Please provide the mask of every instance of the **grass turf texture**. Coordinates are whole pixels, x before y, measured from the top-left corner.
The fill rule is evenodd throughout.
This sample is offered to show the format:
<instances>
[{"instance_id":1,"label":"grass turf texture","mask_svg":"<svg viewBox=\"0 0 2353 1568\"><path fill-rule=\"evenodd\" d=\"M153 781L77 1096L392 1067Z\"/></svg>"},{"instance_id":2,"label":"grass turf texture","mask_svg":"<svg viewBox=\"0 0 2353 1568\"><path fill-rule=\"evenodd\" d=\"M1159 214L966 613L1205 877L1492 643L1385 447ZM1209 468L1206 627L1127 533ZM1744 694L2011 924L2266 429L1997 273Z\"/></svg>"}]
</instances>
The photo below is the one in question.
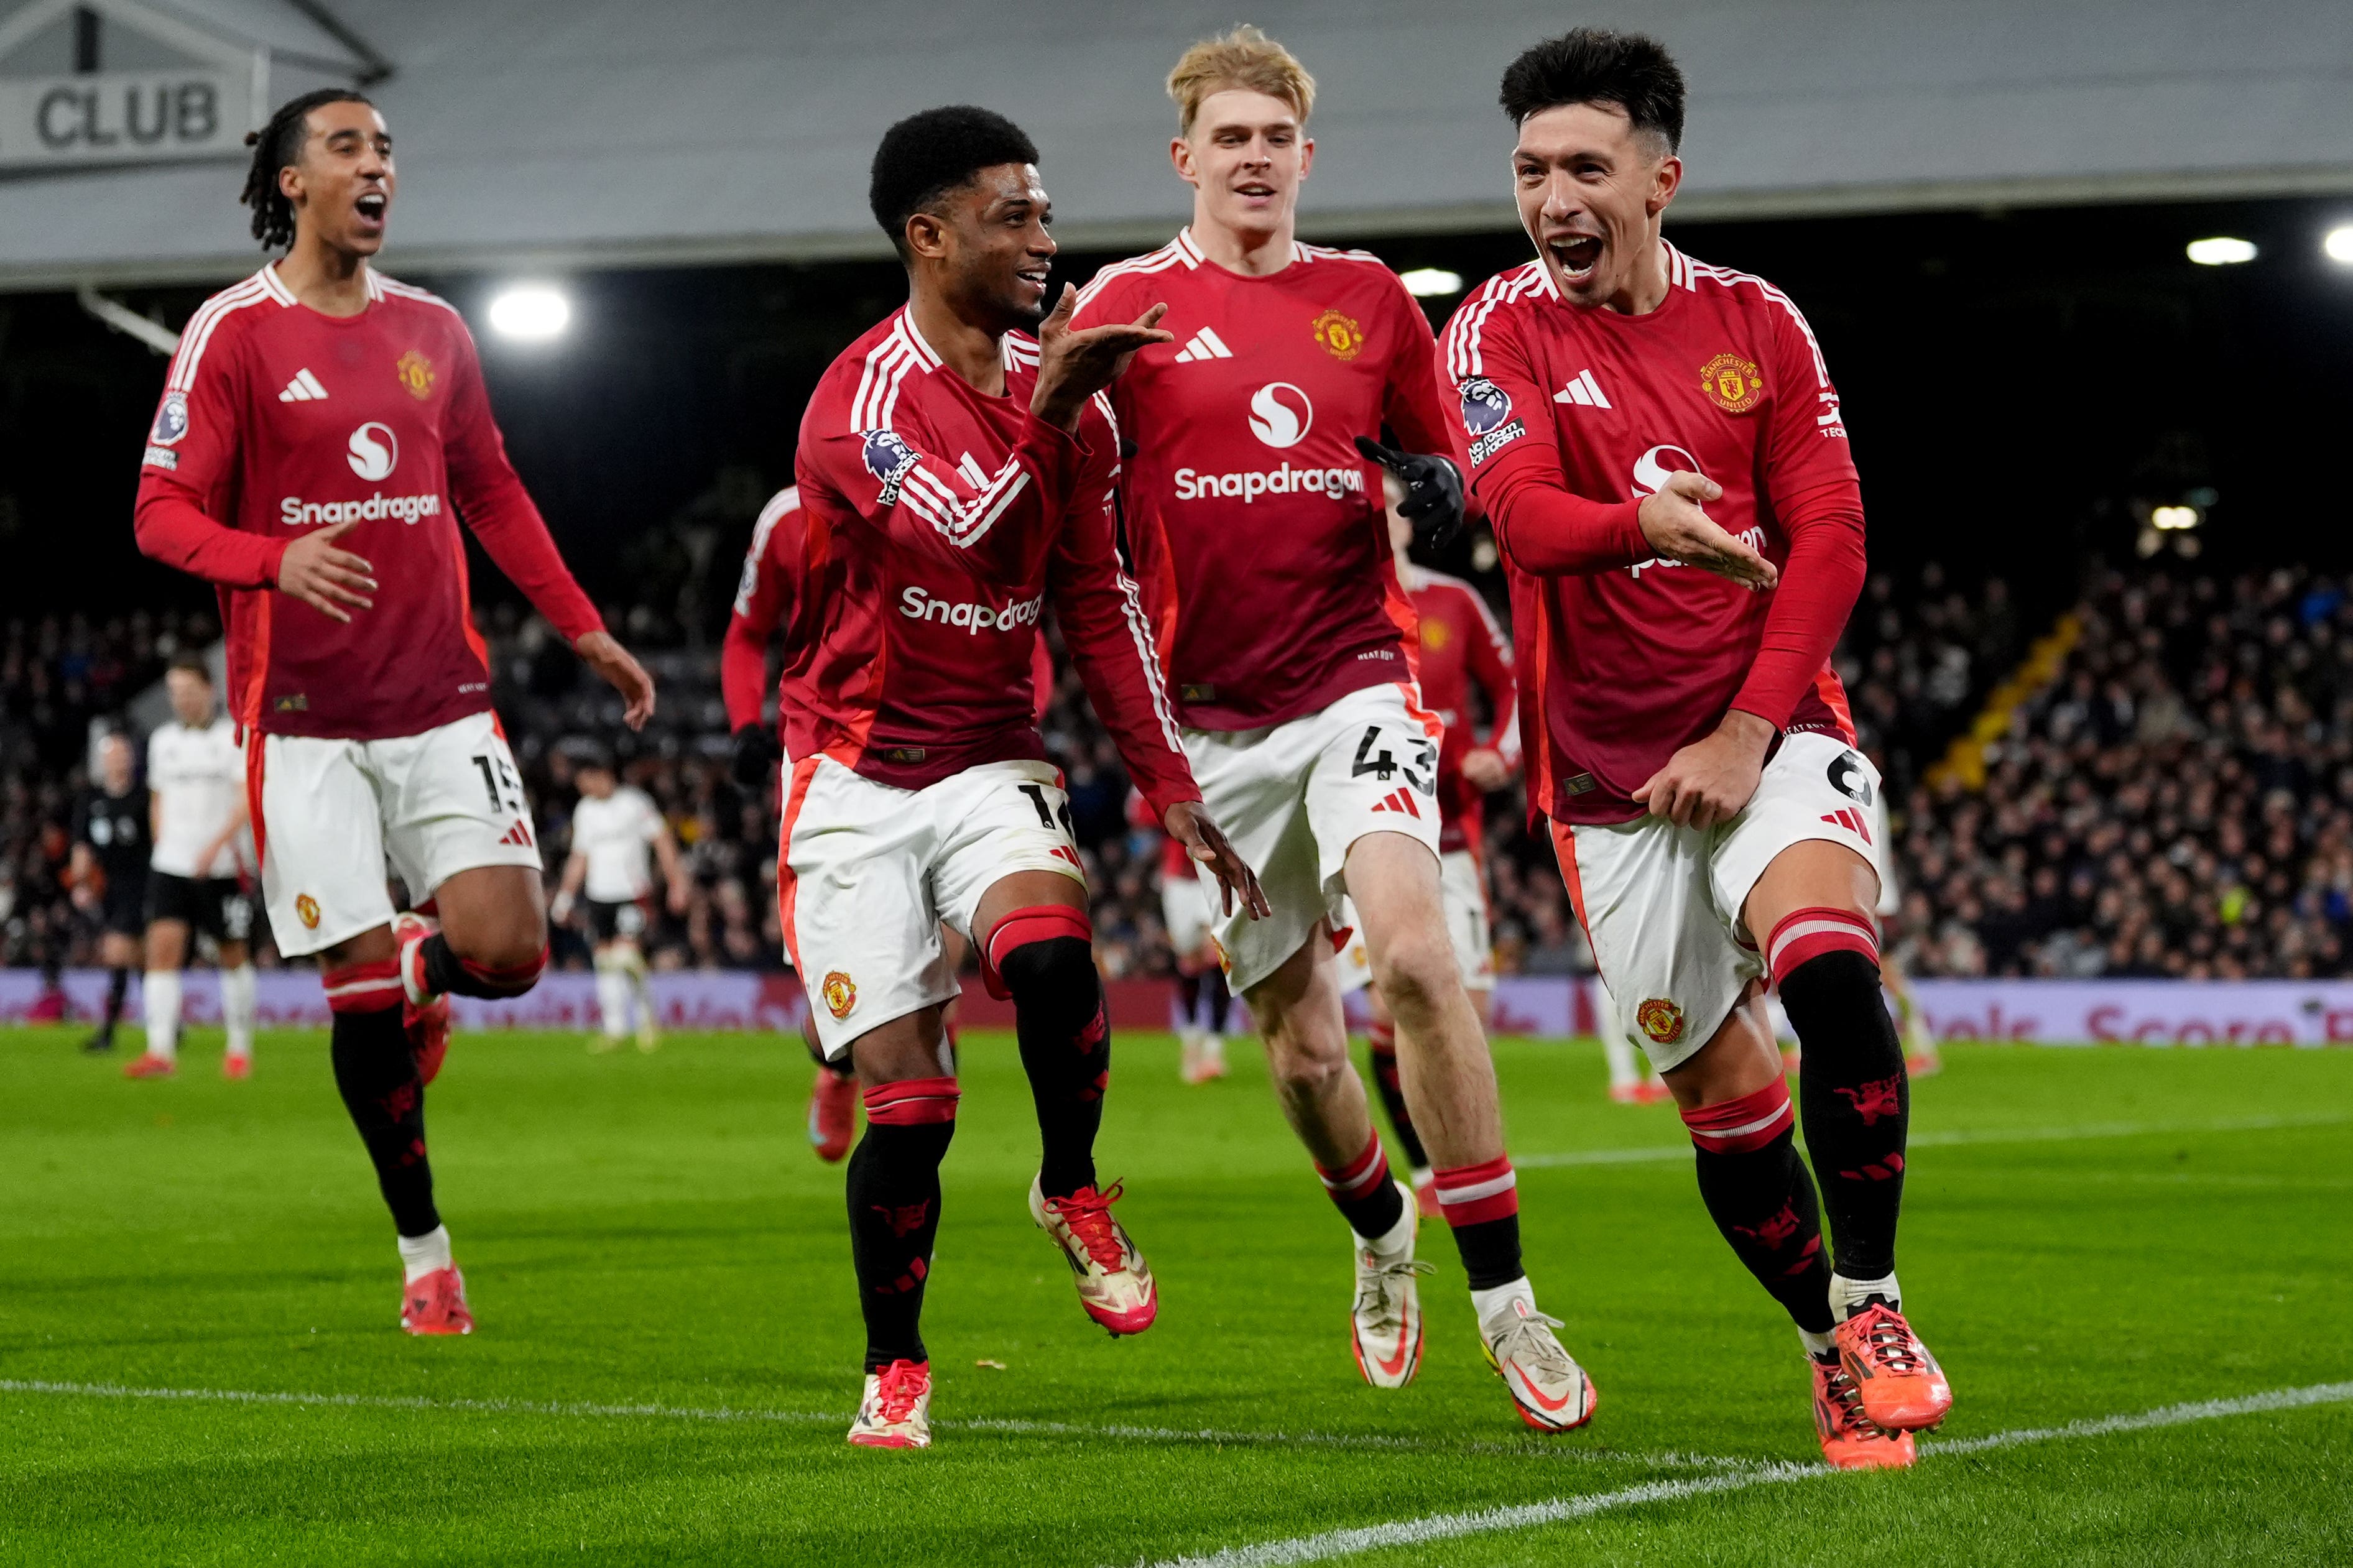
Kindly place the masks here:
<instances>
[{"instance_id":1,"label":"grass turf texture","mask_svg":"<svg viewBox=\"0 0 2353 1568\"><path fill-rule=\"evenodd\" d=\"M1525 1434L1478 1352L1459 1266L1441 1227L1425 1227L1429 1359L1408 1391L1365 1388L1348 1357L1346 1243L1243 1045L1227 1083L1182 1089L1166 1037L1121 1037L1102 1168L1133 1188L1120 1210L1155 1263L1164 1311L1150 1334L1113 1342L1081 1317L1061 1262L1022 1210L1036 1143L1010 1038L971 1036L927 1323L938 1446L923 1456L854 1451L841 1443L861 1352L837 1168L818 1165L799 1132L808 1067L794 1039L673 1036L657 1055L586 1056L573 1036L460 1036L427 1109L440 1194L482 1329L469 1340L417 1341L398 1333L393 1240L314 1033L264 1035L253 1080L226 1084L201 1033L176 1081L136 1084L72 1049L78 1031L3 1030L0 1335L0 1558L34 1561L1137 1563L1409 1519L1726 1474L1723 1461L1812 1461L1816 1454L1794 1335L1707 1224L1672 1110L1608 1106L1592 1046L1498 1043L1534 1281L1604 1395L1592 1428L1549 1440ZM1902 1269L1915 1318L1959 1392L1948 1439L2352 1378L2353 1052L1961 1049L1917 1089ZM1347 1560L1498 1563L1810 1561L1845 1540L1883 1563L2334 1561L2353 1557L2344 1471L2353 1453L2353 1405L2340 1404L1935 1458L1907 1476L1808 1478ZM37 1384L358 1396L361 1404L257 1403L31 1389Z\"/></svg>"}]
</instances>

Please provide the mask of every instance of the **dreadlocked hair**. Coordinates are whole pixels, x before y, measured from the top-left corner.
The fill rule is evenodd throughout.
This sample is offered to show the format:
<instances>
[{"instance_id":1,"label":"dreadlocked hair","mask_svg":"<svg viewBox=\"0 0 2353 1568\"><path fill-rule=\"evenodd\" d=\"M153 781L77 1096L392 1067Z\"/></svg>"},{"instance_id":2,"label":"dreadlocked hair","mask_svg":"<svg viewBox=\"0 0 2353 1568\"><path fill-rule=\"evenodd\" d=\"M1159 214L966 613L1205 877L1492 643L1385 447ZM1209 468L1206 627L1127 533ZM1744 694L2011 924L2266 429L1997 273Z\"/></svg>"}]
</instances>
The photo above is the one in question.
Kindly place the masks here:
<instances>
[{"instance_id":1,"label":"dreadlocked hair","mask_svg":"<svg viewBox=\"0 0 2353 1568\"><path fill-rule=\"evenodd\" d=\"M354 89L329 88L308 92L281 105L261 130L248 132L243 140L255 151L239 203L254 209L249 230L265 249L290 246L296 231L291 204L280 187L279 171L299 160L307 132L306 117L312 109L337 102L353 102L374 107L371 100Z\"/></svg>"}]
</instances>

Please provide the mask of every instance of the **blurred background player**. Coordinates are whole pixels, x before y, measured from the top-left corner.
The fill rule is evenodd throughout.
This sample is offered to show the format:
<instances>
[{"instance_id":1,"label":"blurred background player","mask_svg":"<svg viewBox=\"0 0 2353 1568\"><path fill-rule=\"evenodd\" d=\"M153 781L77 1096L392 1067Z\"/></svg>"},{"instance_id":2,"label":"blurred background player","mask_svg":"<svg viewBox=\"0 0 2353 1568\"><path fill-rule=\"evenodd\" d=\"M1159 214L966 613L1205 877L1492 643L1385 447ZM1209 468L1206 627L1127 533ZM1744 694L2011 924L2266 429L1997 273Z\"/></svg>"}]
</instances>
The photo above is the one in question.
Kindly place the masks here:
<instances>
[{"instance_id":1,"label":"blurred background player","mask_svg":"<svg viewBox=\"0 0 2353 1568\"><path fill-rule=\"evenodd\" d=\"M98 780L79 791L73 808L69 872L74 907L100 925L100 959L109 971L108 991L99 1026L81 1047L88 1053L111 1050L132 969L142 963L151 827L147 803L136 787L132 744L127 736L116 731L103 736L98 745Z\"/></svg>"},{"instance_id":2,"label":"blurred background player","mask_svg":"<svg viewBox=\"0 0 2353 1568\"><path fill-rule=\"evenodd\" d=\"M126 1066L126 1076L168 1076L175 1062L182 999L182 977L192 933L209 939L215 946L227 1042L222 1069L226 1078L245 1079L250 1070L259 983L249 956L254 915L240 845L248 825L245 755L232 721L217 710L210 669L200 658L176 660L165 676L174 718L149 736L147 773L154 841L148 885L142 1002L147 1028L146 1054Z\"/></svg>"},{"instance_id":3,"label":"blurred background player","mask_svg":"<svg viewBox=\"0 0 2353 1568\"><path fill-rule=\"evenodd\" d=\"M814 613L823 608L799 590L807 576L807 530L797 485L776 493L756 518L720 653L721 686L733 742L731 775L740 787L771 802L778 802L778 763L784 759L776 726L765 716L768 691L783 691L767 675L771 640L779 642L781 662L787 671L816 644ZM848 1058L828 1059L818 1039L812 1013L804 1015L801 1035L816 1068L805 1122L813 1151L827 1163L842 1159L855 1135L858 1100L855 1068ZM1042 721L1054 691L1054 667L1041 625L1032 652L1033 720ZM941 926L944 958L951 973L963 973L970 947L954 927ZM948 1003L941 1023L953 1058L958 1046L956 1002Z\"/></svg>"},{"instance_id":4,"label":"blurred background player","mask_svg":"<svg viewBox=\"0 0 2353 1568\"><path fill-rule=\"evenodd\" d=\"M1071 331L1071 289L1040 324L1054 246L1032 142L1001 114L955 106L912 115L886 132L872 163L870 205L908 271L909 302L861 335L826 371L803 418L796 463L812 548L805 592L827 615L821 637L788 666L778 706L788 755L778 891L780 921L829 1055L852 1058L868 1114L846 1181L854 1267L868 1331L865 1389L848 1441L866 1447L927 1447L931 1373L919 1321L940 1213L939 1165L953 1135L958 1090L940 1018L958 988L938 935L943 921L971 937L990 994L1011 1000L1042 1141L1028 1208L1070 1265L1083 1310L1113 1334L1142 1332L1156 1317L1157 1289L1141 1252L1110 1211L1121 1190L1098 1188L1092 1152L1110 1072L1110 1032L1067 795L1034 722L1036 625L1050 598L1066 646L1131 776L1177 836L1253 913L1265 912L1255 880L1200 805L1113 529L1118 438L1101 391L1138 347L1166 340L1153 308L1135 322Z\"/></svg>"},{"instance_id":5,"label":"blurred background player","mask_svg":"<svg viewBox=\"0 0 2353 1568\"><path fill-rule=\"evenodd\" d=\"M576 899L583 902L593 952L602 1032L592 1051L613 1050L632 1033L632 1008L636 1043L642 1052L656 1049L659 1037L643 943L652 915L653 871L658 863L670 914L685 914L691 889L670 826L650 796L618 779L610 755L593 750L581 760L575 777L581 793L571 820L570 851L550 913L557 925L569 921Z\"/></svg>"},{"instance_id":6,"label":"blurred background player","mask_svg":"<svg viewBox=\"0 0 2353 1568\"><path fill-rule=\"evenodd\" d=\"M1401 481L1385 470L1383 481L1392 555L1398 579L1414 608L1419 640L1416 672L1424 701L1446 727L1439 758L1440 886L1447 929L1465 986L1483 1031L1490 1026L1495 974L1485 880L1483 817L1486 794L1507 787L1518 769L1517 719L1510 640L1478 590L1465 581L1428 568L1409 558L1415 524L1398 509L1406 497ZM1376 984L1367 991L1369 1057L1377 1089L1409 1164L1413 1187L1424 1217L1441 1217L1434 1178L1402 1093L1395 1024ZM1482 735L1472 700L1474 687L1489 718Z\"/></svg>"},{"instance_id":7,"label":"blurred background player","mask_svg":"<svg viewBox=\"0 0 2353 1568\"><path fill-rule=\"evenodd\" d=\"M1196 1086L1225 1078L1229 1070L1224 1047L1231 995L1211 932L1213 913L1208 895L1194 870L1194 863L1182 843L1161 833L1149 803L1139 794L1131 791L1128 808L1130 825L1153 834L1160 846L1159 884L1164 927L1175 966L1170 1016L1180 1044L1180 1081Z\"/></svg>"},{"instance_id":8,"label":"blurred background player","mask_svg":"<svg viewBox=\"0 0 2353 1568\"><path fill-rule=\"evenodd\" d=\"M1551 816L1562 876L1615 1003L1616 1025L1661 1067L1695 1144L1699 1192L1726 1242L1795 1321L1811 1368L1816 1423L1826 1459L1841 1468L1909 1466L1915 1430L1935 1426L1950 1405L1950 1386L1904 1317L1894 1260L1909 1106L1902 1049L1882 998L1873 910L1883 881L1883 838L1868 827L1878 773L1858 751L1831 655L1865 576L1863 507L1835 391L1809 327L1787 297L1761 279L1697 262L1662 239L1661 220L1680 183L1684 81L1664 49L1648 37L1582 28L1527 48L1504 73L1500 100L1519 138L1510 160L1521 217L1539 258L1474 290L1449 324L1445 370L1458 395L1456 433L1514 583L1532 741L1532 801ZM1809 1048L1801 1109L1823 1199L1795 1149L1792 1100L1759 994L1771 983ZM1821 1207L1829 1208L1832 1268L1824 1269Z\"/></svg>"},{"instance_id":9,"label":"blurred background player","mask_svg":"<svg viewBox=\"0 0 2353 1568\"><path fill-rule=\"evenodd\" d=\"M1169 154L1193 193L1193 221L1162 249L1103 268L1083 295L1078 322L1123 321L1162 301L1176 342L1141 353L1112 394L1132 455L1121 482L1130 547L1182 713L1187 752L1208 804L1265 879L1274 917L1258 923L1229 914L1215 931L1231 982L1265 1040L1278 1100L1353 1235L1352 1352L1368 1382L1392 1387L1411 1381L1423 1348L1414 1194L1392 1177L1350 1054L1334 944L1342 896L1353 896L1371 973L1407 1034L1400 1074L1470 1284L1482 1342L1526 1423L1551 1431L1579 1426L1592 1412L1592 1388L1538 1310L1521 1259L1516 1179L1505 1152L1493 1063L1445 929L1436 770L1442 729L1414 684L1410 609L1392 568L1377 469L1353 442L1392 429L1417 525L1452 527L1464 500L1441 408L1428 320L1395 274L1370 254L1303 245L1295 239L1296 197L1312 164L1313 79L1289 51L1251 26L1187 49L1167 81L1180 118Z\"/></svg>"},{"instance_id":10,"label":"blurred background player","mask_svg":"<svg viewBox=\"0 0 2353 1568\"><path fill-rule=\"evenodd\" d=\"M474 1325L434 1197L422 1100L448 1044L448 994L508 998L531 989L547 961L539 847L515 764L490 702L490 672L473 625L459 514L486 552L596 674L621 693L633 728L652 713L653 682L609 634L568 571L503 451L469 331L447 302L374 271L397 185L389 130L367 99L345 89L290 100L247 140L255 149L244 192L256 239L285 255L202 305L180 337L143 454L134 528L142 552L216 584L224 604L232 715L246 734L251 823L273 939L288 958L318 955L331 1010L333 1075L393 1215L404 1275L400 1322L411 1333L468 1333ZM422 908L394 910L386 862Z\"/></svg>"}]
</instances>

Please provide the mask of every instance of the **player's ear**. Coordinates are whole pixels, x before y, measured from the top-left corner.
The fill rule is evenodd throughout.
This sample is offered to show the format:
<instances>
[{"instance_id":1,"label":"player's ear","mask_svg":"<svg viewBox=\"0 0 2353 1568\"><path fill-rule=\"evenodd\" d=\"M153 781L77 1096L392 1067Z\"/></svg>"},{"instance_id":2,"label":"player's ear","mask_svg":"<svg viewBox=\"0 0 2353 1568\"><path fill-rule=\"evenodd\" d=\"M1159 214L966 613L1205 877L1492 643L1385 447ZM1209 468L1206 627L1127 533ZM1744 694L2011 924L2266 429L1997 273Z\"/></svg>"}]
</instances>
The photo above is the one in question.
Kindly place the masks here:
<instances>
[{"instance_id":1,"label":"player's ear","mask_svg":"<svg viewBox=\"0 0 2353 1568\"><path fill-rule=\"evenodd\" d=\"M1299 174L1299 178L1303 181L1311 173L1315 147L1314 137L1303 134L1300 140L1301 153Z\"/></svg>"},{"instance_id":2,"label":"player's ear","mask_svg":"<svg viewBox=\"0 0 2353 1568\"><path fill-rule=\"evenodd\" d=\"M1188 184L1198 185L1198 176L1188 139L1181 135L1172 138L1170 145L1171 161L1176 173Z\"/></svg>"},{"instance_id":3,"label":"player's ear","mask_svg":"<svg viewBox=\"0 0 2353 1568\"><path fill-rule=\"evenodd\" d=\"M904 233L909 250L913 254L934 259L944 257L947 249L947 223L938 215L919 210L907 218Z\"/></svg>"},{"instance_id":4,"label":"player's ear","mask_svg":"<svg viewBox=\"0 0 2353 1568\"><path fill-rule=\"evenodd\" d=\"M1665 209L1671 203L1679 188L1683 165L1679 156L1672 153L1659 163L1652 175L1652 188L1646 201L1646 210L1652 217Z\"/></svg>"}]
</instances>

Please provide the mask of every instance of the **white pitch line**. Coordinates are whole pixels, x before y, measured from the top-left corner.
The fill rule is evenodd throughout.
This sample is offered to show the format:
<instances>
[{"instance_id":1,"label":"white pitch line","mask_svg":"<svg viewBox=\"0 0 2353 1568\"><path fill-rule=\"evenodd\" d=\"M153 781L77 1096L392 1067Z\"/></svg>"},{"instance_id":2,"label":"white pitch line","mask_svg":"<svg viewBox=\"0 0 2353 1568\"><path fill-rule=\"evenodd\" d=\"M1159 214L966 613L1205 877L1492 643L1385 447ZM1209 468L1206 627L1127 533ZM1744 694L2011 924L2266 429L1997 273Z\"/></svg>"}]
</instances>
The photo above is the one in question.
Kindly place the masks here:
<instances>
[{"instance_id":1,"label":"white pitch line","mask_svg":"<svg viewBox=\"0 0 2353 1568\"><path fill-rule=\"evenodd\" d=\"M1716 1476L1644 1483L1614 1491L1346 1529L1163 1561L1153 1568L1276 1568L1281 1565L1322 1562L1373 1551L1543 1526L1624 1508L1843 1474L1821 1465L1777 1464ZM2136 1414L2078 1421L2053 1427L2017 1429L1979 1437L1919 1444L1923 1458L1968 1454L2031 1444L2177 1426L2211 1419L2353 1401L2353 1381L2274 1391L2236 1398L2185 1403Z\"/></svg>"},{"instance_id":2,"label":"white pitch line","mask_svg":"<svg viewBox=\"0 0 2353 1568\"><path fill-rule=\"evenodd\" d=\"M767 1423L799 1426L847 1426L850 1413L582 1402L548 1402L279 1391L156 1387L39 1380L0 1379L0 1391L94 1398L480 1414L531 1415L574 1418L646 1418L712 1423ZM1121 1424L1092 1425L1005 1417L934 1419L936 1428L993 1434L1245 1447L1318 1447L1356 1450L1516 1457L1546 1461L1713 1470L1746 1469L1755 1461L1678 1452L1640 1453L1470 1439L1450 1441L1387 1435L1179 1428Z\"/></svg>"},{"instance_id":3,"label":"white pitch line","mask_svg":"<svg viewBox=\"0 0 2353 1568\"><path fill-rule=\"evenodd\" d=\"M1911 1134L1906 1142L1909 1148L2042 1142L2181 1133L2216 1133L2327 1127L2353 1122L2353 1116L2335 1114L2297 1117L2258 1117L2201 1122L2172 1123L2105 1122L2037 1128L1929 1131ZM1524 1169L1688 1161L1692 1153L1688 1143L1542 1153L1513 1157L1515 1168Z\"/></svg>"}]
</instances>

